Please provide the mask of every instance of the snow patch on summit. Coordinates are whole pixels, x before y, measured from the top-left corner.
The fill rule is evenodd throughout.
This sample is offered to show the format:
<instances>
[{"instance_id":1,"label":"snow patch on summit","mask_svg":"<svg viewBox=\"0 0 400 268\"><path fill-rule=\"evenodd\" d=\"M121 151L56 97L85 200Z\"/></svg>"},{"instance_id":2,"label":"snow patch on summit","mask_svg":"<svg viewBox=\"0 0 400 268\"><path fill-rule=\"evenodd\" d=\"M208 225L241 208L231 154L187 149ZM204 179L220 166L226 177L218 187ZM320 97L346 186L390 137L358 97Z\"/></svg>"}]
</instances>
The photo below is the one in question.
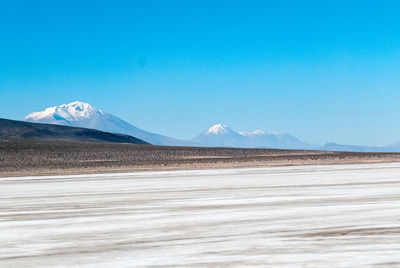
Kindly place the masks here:
<instances>
[{"instance_id":1,"label":"snow patch on summit","mask_svg":"<svg viewBox=\"0 0 400 268\"><path fill-rule=\"evenodd\" d=\"M215 135L222 134L227 134L233 131L226 125L224 124L216 124L208 129L205 133L206 134L217 134Z\"/></svg>"},{"instance_id":2,"label":"snow patch on summit","mask_svg":"<svg viewBox=\"0 0 400 268\"><path fill-rule=\"evenodd\" d=\"M256 130L252 132L240 132L238 133L244 136L259 135L263 135L270 134L262 130Z\"/></svg>"},{"instance_id":3,"label":"snow patch on summit","mask_svg":"<svg viewBox=\"0 0 400 268\"><path fill-rule=\"evenodd\" d=\"M44 120L64 120L68 122L71 121L85 119L93 117L95 115L104 115L105 113L101 110L90 105L91 104L80 102L81 101L76 101L69 104L64 104L57 106L47 108L43 111L38 112L34 112L25 117L24 120L28 121L33 120L33 121Z\"/></svg>"}]
</instances>

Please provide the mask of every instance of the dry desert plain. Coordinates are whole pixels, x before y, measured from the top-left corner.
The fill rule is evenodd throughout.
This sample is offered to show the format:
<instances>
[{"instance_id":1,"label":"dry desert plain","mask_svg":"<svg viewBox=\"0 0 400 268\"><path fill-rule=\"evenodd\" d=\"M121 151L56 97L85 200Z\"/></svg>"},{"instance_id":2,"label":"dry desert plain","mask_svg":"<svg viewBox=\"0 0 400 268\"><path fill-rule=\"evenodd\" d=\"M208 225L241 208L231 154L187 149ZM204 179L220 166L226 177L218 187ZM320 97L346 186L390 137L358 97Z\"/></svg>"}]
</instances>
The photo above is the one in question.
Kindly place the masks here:
<instances>
[{"instance_id":1,"label":"dry desert plain","mask_svg":"<svg viewBox=\"0 0 400 268\"><path fill-rule=\"evenodd\" d=\"M400 163L384 163L383 164L327 165L183 171L170 171L39 177L9 177L0 179L0 267L349 267L400 267Z\"/></svg>"},{"instance_id":2,"label":"dry desert plain","mask_svg":"<svg viewBox=\"0 0 400 268\"><path fill-rule=\"evenodd\" d=\"M61 140L18 139L0 141L0 177L43 175L60 175L144 171L210 169L282 166L307 165L355 164L400 162L400 153L364 153L294 150L258 149L224 148L189 147L178 147L143 145L118 143L94 142L81 142Z\"/></svg>"}]
</instances>

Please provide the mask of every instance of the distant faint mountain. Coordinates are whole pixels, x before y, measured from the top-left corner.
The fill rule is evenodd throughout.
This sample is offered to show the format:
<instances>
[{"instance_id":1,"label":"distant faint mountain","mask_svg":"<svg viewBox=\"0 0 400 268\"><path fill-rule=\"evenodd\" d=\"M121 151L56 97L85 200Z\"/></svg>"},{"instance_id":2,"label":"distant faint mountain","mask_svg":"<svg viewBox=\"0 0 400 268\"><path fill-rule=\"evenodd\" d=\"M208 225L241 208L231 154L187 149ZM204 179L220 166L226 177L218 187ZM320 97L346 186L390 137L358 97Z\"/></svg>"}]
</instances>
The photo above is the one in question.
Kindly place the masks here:
<instances>
[{"instance_id":1,"label":"distant faint mountain","mask_svg":"<svg viewBox=\"0 0 400 268\"><path fill-rule=\"evenodd\" d=\"M47 124L26 122L4 119L0 119L0 139L3 141L14 139L29 139L52 140L75 141L105 142L129 143L140 144L147 144L146 142L128 135L105 132L93 129L82 128Z\"/></svg>"},{"instance_id":2,"label":"distant faint mountain","mask_svg":"<svg viewBox=\"0 0 400 268\"><path fill-rule=\"evenodd\" d=\"M133 136L152 144L157 145L186 146L194 145L193 143L168 137L153 133L140 129L117 117L92 106L90 104L77 101L69 104L65 104L48 108L43 111L38 112L34 112L25 117L24 120L30 122L44 123L80 127L96 129L113 133L121 133Z\"/></svg>"},{"instance_id":3,"label":"distant faint mountain","mask_svg":"<svg viewBox=\"0 0 400 268\"><path fill-rule=\"evenodd\" d=\"M388 146L388 147L395 148L400 148L400 142L395 142L397 143L394 143Z\"/></svg>"},{"instance_id":4,"label":"distant faint mountain","mask_svg":"<svg viewBox=\"0 0 400 268\"><path fill-rule=\"evenodd\" d=\"M233 130L226 125L222 124L218 124L213 126L196 137L191 140L204 146L225 147L259 148L295 149L316 149L318 146L305 143L294 137L288 134L278 133L270 133L259 130L252 132L237 132Z\"/></svg>"},{"instance_id":5,"label":"distant faint mountain","mask_svg":"<svg viewBox=\"0 0 400 268\"><path fill-rule=\"evenodd\" d=\"M400 152L400 142L387 146L363 146L349 145L345 145L334 143L328 143L318 148L319 150L332 151L338 151L359 152Z\"/></svg>"}]
</instances>

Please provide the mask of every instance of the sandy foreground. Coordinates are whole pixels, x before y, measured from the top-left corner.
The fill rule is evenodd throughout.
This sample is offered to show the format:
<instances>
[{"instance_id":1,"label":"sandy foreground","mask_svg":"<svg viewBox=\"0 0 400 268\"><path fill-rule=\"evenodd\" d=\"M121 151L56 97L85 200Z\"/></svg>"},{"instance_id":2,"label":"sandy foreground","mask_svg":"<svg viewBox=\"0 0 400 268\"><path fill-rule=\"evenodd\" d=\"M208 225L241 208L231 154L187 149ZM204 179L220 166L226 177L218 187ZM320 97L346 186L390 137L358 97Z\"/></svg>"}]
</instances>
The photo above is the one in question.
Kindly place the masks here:
<instances>
[{"instance_id":1,"label":"sandy foreground","mask_svg":"<svg viewBox=\"0 0 400 268\"><path fill-rule=\"evenodd\" d=\"M400 267L400 163L384 164L280 167L252 169L145 172L141 173L39 177L0 178L0 267L247 267Z\"/></svg>"}]
</instances>

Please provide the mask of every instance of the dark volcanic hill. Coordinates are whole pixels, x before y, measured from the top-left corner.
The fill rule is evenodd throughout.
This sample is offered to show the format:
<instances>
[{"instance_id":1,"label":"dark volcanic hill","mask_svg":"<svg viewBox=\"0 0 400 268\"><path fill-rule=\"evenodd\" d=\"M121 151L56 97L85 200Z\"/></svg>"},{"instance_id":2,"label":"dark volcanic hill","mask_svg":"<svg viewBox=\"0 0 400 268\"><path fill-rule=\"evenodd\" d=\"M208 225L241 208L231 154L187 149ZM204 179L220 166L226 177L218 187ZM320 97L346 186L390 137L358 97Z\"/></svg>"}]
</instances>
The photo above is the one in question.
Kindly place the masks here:
<instances>
[{"instance_id":1,"label":"dark volcanic hill","mask_svg":"<svg viewBox=\"0 0 400 268\"><path fill-rule=\"evenodd\" d=\"M134 137L128 135L112 133L91 129L48 124L34 123L19 121L4 119L0 119L0 140L27 139L54 140L73 141L104 142L126 143L141 144L149 144Z\"/></svg>"}]
</instances>

